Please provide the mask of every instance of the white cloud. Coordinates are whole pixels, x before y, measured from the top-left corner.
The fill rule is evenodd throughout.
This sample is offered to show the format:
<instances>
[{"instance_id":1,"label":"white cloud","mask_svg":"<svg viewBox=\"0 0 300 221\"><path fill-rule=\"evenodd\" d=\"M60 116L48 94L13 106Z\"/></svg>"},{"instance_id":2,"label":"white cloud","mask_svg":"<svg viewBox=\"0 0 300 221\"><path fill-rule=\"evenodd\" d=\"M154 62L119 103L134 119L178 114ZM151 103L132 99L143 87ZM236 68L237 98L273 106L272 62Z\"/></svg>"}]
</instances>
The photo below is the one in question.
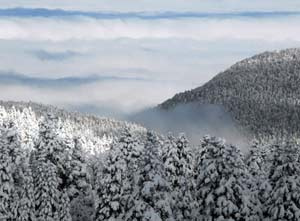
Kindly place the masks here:
<instances>
[{"instance_id":1,"label":"white cloud","mask_svg":"<svg viewBox=\"0 0 300 221\"><path fill-rule=\"evenodd\" d=\"M119 20L98 20L82 18L72 19L40 19L1 18L0 23L0 39L4 39L9 40L13 39L18 40L43 41L65 41L75 39L86 41L101 39L107 39L130 38L135 39L152 38L156 39L167 38L182 38L198 40L217 40L221 39L258 40L278 41L291 40L300 40L300 30L296 28L300 25L300 17L294 16L295 17L262 19L186 19L164 20Z\"/></svg>"},{"instance_id":2,"label":"white cloud","mask_svg":"<svg viewBox=\"0 0 300 221\"><path fill-rule=\"evenodd\" d=\"M13 71L36 77L56 78L68 76L87 76L92 74L105 75L110 75L124 77L137 77L177 83L178 84L186 83L186 89L200 85L210 79L219 72L227 68L237 61L260 52L267 50L273 50L300 46L300 41L285 41L275 42L260 40L238 40L234 39L203 41L198 41L182 39L105 39L93 41L85 41L77 40L58 42L50 42L46 41L38 42L33 41L5 40L0 41L0 71ZM32 55L31 51L42 50L51 52L56 51L62 52L71 50L81 55L68 59L59 61L53 60L41 60Z\"/></svg>"},{"instance_id":3,"label":"white cloud","mask_svg":"<svg viewBox=\"0 0 300 221\"><path fill-rule=\"evenodd\" d=\"M27 0L0 0L0 4L1 8L16 7L29 7L52 8L74 9L78 10L115 11L168 11L172 10L181 11L200 11L204 12L223 11L235 11L263 10L267 11L282 10L291 10L293 11L300 8L300 2L295 0L254 0L250 1L240 0L187 0L165 0L161 1L145 0L102 0L100 1L94 0Z\"/></svg>"},{"instance_id":4,"label":"white cloud","mask_svg":"<svg viewBox=\"0 0 300 221\"><path fill-rule=\"evenodd\" d=\"M29 101L39 102L47 104L53 104L61 107L89 105L93 105L96 107L106 109L114 109L122 113L128 113L139 110L148 106L155 105L174 95L176 93L184 89L187 86L181 85L156 83L136 82L125 82L120 81L118 82L107 82L91 84L65 89L34 88L23 86L0 85L1 92L0 96L0 100Z\"/></svg>"}]
</instances>

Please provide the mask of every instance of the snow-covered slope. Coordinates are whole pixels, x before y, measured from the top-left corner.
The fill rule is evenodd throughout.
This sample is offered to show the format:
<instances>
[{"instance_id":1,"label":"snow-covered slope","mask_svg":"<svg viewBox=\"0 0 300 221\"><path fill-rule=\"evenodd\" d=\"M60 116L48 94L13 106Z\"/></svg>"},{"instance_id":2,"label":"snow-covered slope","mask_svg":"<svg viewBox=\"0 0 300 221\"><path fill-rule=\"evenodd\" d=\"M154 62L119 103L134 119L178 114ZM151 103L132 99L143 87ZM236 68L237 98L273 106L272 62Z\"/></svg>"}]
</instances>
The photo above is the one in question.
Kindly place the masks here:
<instances>
[{"instance_id":1,"label":"snow-covered slope","mask_svg":"<svg viewBox=\"0 0 300 221\"><path fill-rule=\"evenodd\" d=\"M119 121L108 118L101 118L76 112L71 112L60 109L53 106L45 105L29 102L12 102L0 101L0 123L4 121L13 121L19 129L19 133L24 134L24 139L31 136L32 142L24 142L30 149L34 144L34 139L37 139L40 120L50 114L52 114L57 117L62 121L63 129L69 134L80 137L85 140L86 145L84 147L88 154L94 155L107 149L113 141L118 139L124 130L128 129L139 136L143 136L147 130L139 125L123 121Z\"/></svg>"},{"instance_id":2,"label":"snow-covered slope","mask_svg":"<svg viewBox=\"0 0 300 221\"><path fill-rule=\"evenodd\" d=\"M300 86L300 49L289 49L281 51L266 52L241 61L237 63L215 77L204 85L192 90L177 94L172 98L159 105L159 108L163 110L170 110L179 105L194 102L204 104L215 104L222 105L245 130L259 136L270 136L274 135L281 136L295 134L299 135L300 129Z\"/></svg>"}]
</instances>

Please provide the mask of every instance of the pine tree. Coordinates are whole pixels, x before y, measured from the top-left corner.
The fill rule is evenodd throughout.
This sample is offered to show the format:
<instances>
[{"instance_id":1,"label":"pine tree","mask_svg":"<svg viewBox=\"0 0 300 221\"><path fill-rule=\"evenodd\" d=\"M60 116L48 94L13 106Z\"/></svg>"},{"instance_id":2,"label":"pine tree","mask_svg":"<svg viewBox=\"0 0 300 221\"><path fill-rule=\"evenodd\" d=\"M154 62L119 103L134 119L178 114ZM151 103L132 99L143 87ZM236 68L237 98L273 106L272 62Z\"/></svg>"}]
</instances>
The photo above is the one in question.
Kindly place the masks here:
<instances>
[{"instance_id":1,"label":"pine tree","mask_svg":"<svg viewBox=\"0 0 300 221\"><path fill-rule=\"evenodd\" d=\"M41 122L40 131L40 138L38 142L38 148L45 148L47 151L47 158L56 166L57 170L57 174L59 178L59 188L61 191L68 187L69 183L69 174L71 170L70 167L71 159L71 155L72 141L68 139L64 139L67 137L63 134L62 127L62 123L60 119L54 115L48 114L47 118Z\"/></svg>"},{"instance_id":2,"label":"pine tree","mask_svg":"<svg viewBox=\"0 0 300 221\"><path fill-rule=\"evenodd\" d=\"M13 183L12 170L11 161L8 150L6 147L6 137L2 135L1 137L0 152L0 204L0 218L3 219L10 217L9 210L10 206L9 201L12 191Z\"/></svg>"},{"instance_id":3,"label":"pine tree","mask_svg":"<svg viewBox=\"0 0 300 221\"><path fill-rule=\"evenodd\" d=\"M33 166L35 175L35 193L37 217L38 220L56 220L62 218L60 214L66 214L70 209L69 200L65 199L63 204L64 208L60 206L60 199L63 195L64 191L67 191L69 176L68 172L70 167L69 151L69 147L59 135L60 124L60 120L56 117L50 114L41 123L38 142L36 148L35 157ZM70 215L66 215L67 219Z\"/></svg>"},{"instance_id":4,"label":"pine tree","mask_svg":"<svg viewBox=\"0 0 300 221\"><path fill-rule=\"evenodd\" d=\"M15 215L14 220L19 221L34 221L36 220L35 213L35 203L34 188L33 177L30 166L27 161L26 159L25 161L22 165L22 168L24 171L22 179L22 186L17 208Z\"/></svg>"},{"instance_id":5,"label":"pine tree","mask_svg":"<svg viewBox=\"0 0 300 221\"><path fill-rule=\"evenodd\" d=\"M194 201L192 196L193 190L193 163L192 154L187 140L184 134L181 134L176 141L172 136L168 138L166 145L164 145L164 149L163 160L166 171L167 178L171 186L172 192L172 208L176 220L191 220L194 205Z\"/></svg>"},{"instance_id":6,"label":"pine tree","mask_svg":"<svg viewBox=\"0 0 300 221\"><path fill-rule=\"evenodd\" d=\"M81 142L80 138L75 138L74 141L74 147L72 150L70 166L70 171L69 180L70 184L68 188L69 189L69 193L70 199L71 200L75 198L81 194L87 195L90 194L91 188L92 188L90 184L90 178L87 169L87 165L82 145L82 140Z\"/></svg>"},{"instance_id":7,"label":"pine tree","mask_svg":"<svg viewBox=\"0 0 300 221\"><path fill-rule=\"evenodd\" d=\"M215 138L205 137L203 140L200 155L197 160L196 166L197 176L196 182L197 186L196 188L199 207L199 220L211 221L214 220L260 220L253 214L249 214L251 210L256 210L258 209L255 204L253 205L249 199L250 193L245 180L248 178L245 164L243 163L243 159L239 150L233 146L229 145L230 146L225 145L223 141Z\"/></svg>"},{"instance_id":8,"label":"pine tree","mask_svg":"<svg viewBox=\"0 0 300 221\"><path fill-rule=\"evenodd\" d=\"M146 145L143 152L139 175L137 185L137 191L135 196L135 200L133 210L129 213L130 217L127 217L127 220L147 220L151 221L168 220L174 220L171 208L171 199L170 192L171 192L169 184L166 179L165 171L159 152L160 145L157 137L153 132L148 132Z\"/></svg>"},{"instance_id":9,"label":"pine tree","mask_svg":"<svg viewBox=\"0 0 300 221\"><path fill-rule=\"evenodd\" d=\"M99 197L99 204L97 205L96 216L96 221L108 220L112 220L117 219L120 215L124 214L124 209L122 205L123 201L124 189L124 185L123 181L125 180L127 171L126 170L126 165L125 160L121 158L120 150L111 149L109 153L105 162L102 176L97 177L100 184L97 188L97 193Z\"/></svg>"},{"instance_id":10,"label":"pine tree","mask_svg":"<svg viewBox=\"0 0 300 221\"><path fill-rule=\"evenodd\" d=\"M72 218L70 214L70 200L67 192L66 190L61 193L60 193L59 210L59 221L72 221Z\"/></svg>"},{"instance_id":11,"label":"pine tree","mask_svg":"<svg viewBox=\"0 0 300 221\"><path fill-rule=\"evenodd\" d=\"M125 129L117 144L114 145L108 156L104 166L103 173L103 177L98 177L100 185L98 188L98 194L100 197L100 202L97 208L96 216L97 220L120 219L124 219L124 217L133 204L132 197L134 189L135 177L135 173L137 169L137 160L140 155L140 146L136 139L132 134L129 129Z\"/></svg>"},{"instance_id":12,"label":"pine tree","mask_svg":"<svg viewBox=\"0 0 300 221\"><path fill-rule=\"evenodd\" d=\"M70 209L73 220L87 220L92 218L94 211L94 201L91 183L91 179L88 171L87 164L83 148L83 141L78 137L74 139L74 148L72 149L71 160L70 165L71 165L70 169L69 181L68 194L70 198L70 204L71 208Z\"/></svg>"},{"instance_id":13,"label":"pine tree","mask_svg":"<svg viewBox=\"0 0 300 221\"><path fill-rule=\"evenodd\" d=\"M269 183L268 174L268 167L269 162L267 162L266 157L267 157L263 146L256 140L255 139L250 147L248 158L246 162L249 173L250 173L249 186L252 192L253 200L257 203L257 207L261 208L259 216L264 217L266 212L265 211L265 207L263 206L269 196L270 190L271 192L271 187Z\"/></svg>"},{"instance_id":14,"label":"pine tree","mask_svg":"<svg viewBox=\"0 0 300 221\"><path fill-rule=\"evenodd\" d=\"M14 124L10 122L7 129L4 130L1 137L0 150L1 154L0 155L0 217L12 217L16 207L15 203L13 199L17 199L17 194L19 183L19 179L17 171L18 171L21 155L21 146L19 137Z\"/></svg>"},{"instance_id":15,"label":"pine tree","mask_svg":"<svg viewBox=\"0 0 300 221\"><path fill-rule=\"evenodd\" d=\"M22 146L23 149L27 149L31 151L34 149L34 145L38 138L39 129L38 122L37 118L35 114L30 107L29 108L25 108L23 109L20 117L21 119L20 125L19 126L21 134Z\"/></svg>"},{"instance_id":16,"label":"pine tree","mask_svg":"<svg viewBox=\"0 0 300 221\"><path fill-rule=\"evenodd\" d=\"M94 220L95 208L95 199L94 194L87 195L81 194L72 200L71 204L70 213L72 217L72 221L92 221Z\"/></svg>"},{"instance_id":17,"label":"pine tree","mask_svg":"<svg viewBox=\"0 0 300 221\"><path fill-rule=\"evenodd\" d=\"M8 119L8 114L5 108L1 106L0 107L0 136L2 133L2 131L5 127L5 125Z\"/></svg>"},{"instance_id":18,"label":"pine tree","mask_svg":"<svg viewBox=\"0 0 300 221\"><path fill-rule=\"evenodd\" d=\"M267 209L270 219L275 220L289 220L293 221L300 220L300 179L299 175L300 171L299 154L299 145L293 142L288 142L282 144L278 146L277 150L275 150L275 155L269 178L272 188L270 195L266 204Z\"/></svg>"},{"instance_id":19,"label":"pine tree","mask_svg":"<svg viewBox=\"0 0 300 221\"><path fill-rule=\"evenodd\" d=\"M17 220L18 216L18 212L20 204L20 199L19 195L18 190L17 188L14 188L11 194L10 199L10 209L9 207L10 213L10 219L13 220Z\"/></svg>"},{"instance_id":20,"label":"pine tree","mask_svg":"<svg viewBox=\"0 0 300 221\"><path fill-rule=\"evenodd\" d=\"M246 161L248 169L251 175L258 178L261 176L264 171L263 170L264 159L263 158L261 146L259 145L258 141L255 140L251 146L250 145L249 155L247 161Z\"/></svg>"},{"instance_id":21,"label":"pine tree","mask_svg":"<svg viewBox=\"0 0 300 221\"><path fill-rule=\"evenodd\" d=\"M51 162L47 160L43 160L39 159L37 171L38 173L35 177L35 192L36 212L36 216L38 221L54 221L59 220L60 202L61 193L58 190L59 182L57 176L56 167Z\"/></svg>"},{"instance_id":22,"label":"pine tree","mask_svg":"<svg viewBox=\"0 0 300 221\"><path fill-rule=\"evenodd\" d=\"M127 128L125 128L122 135L119 140L118 145L117 143L116 148L120 149L122 151L122 155L124 158L126 166L126 177L123 182L124 184L124 193L123 197L124 205L124 214L122 215L122 219L125 219L124 218L134 205L134 198L133 200L136 185L137 181L137 173L139 165L138 166L139 158L140 158L143 147L139 142L132 132Z\"/></svg>"},{"instance_id":23,"label":"pine tree","mask_svg":"<svg viewBox=\"0 0 300 221\"><path fill-rule=\"evenodd\" d=\"M14 180L14 185L19 186L20 179L18 178L20 177L19 173L21 173L20 168L21 159L23 158L24 152L21 147L21 138L18 130L14 122L11 121L8 125L8 127L5 135L6 137L6 147L5 147L8 151L9 156L11 161L12 173Z\"/></svg>"}]
</instances>

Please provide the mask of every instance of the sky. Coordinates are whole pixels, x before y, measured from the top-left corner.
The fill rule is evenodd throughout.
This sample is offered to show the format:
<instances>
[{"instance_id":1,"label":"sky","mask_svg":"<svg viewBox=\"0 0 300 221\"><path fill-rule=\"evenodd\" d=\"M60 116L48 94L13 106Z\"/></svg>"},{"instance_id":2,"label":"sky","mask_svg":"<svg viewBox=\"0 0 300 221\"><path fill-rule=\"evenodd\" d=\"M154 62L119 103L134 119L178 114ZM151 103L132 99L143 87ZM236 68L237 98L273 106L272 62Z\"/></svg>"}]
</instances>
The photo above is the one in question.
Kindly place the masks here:
<instances>
[{"instance_id":1,"label":"sky","mask_svg":"<svg viewBox=\"0 0 300 221\"><path fill-rule=\"evenodd\" d=\"M171 97L176 93L200 86L238 61L261 52L277 50L294 47L300 47L300 2L295 0L255 0L251 1L237 0L165 0L159 1L145 0L32 0L0 0L0 100L32 101L55 105L74 110L85 111L103 115L116 117L156 105Z\"/></svg>"}]
</instances>

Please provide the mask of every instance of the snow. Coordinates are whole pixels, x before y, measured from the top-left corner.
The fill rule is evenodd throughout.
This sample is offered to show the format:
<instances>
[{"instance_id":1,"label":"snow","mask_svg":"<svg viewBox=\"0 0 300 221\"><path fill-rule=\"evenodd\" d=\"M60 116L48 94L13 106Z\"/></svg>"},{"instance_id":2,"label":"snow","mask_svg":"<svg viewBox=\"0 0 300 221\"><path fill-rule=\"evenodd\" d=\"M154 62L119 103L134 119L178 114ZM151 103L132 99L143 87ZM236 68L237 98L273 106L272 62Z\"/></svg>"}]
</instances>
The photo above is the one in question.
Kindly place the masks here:
<instances>
[{"instance_id":1,"label":"snow","mask_svg":"<svg viewBox=\"0 0 300 221\"><path fill-rule=\"evenodd\" d=\"M299 143L297 139L265 144L257 141L252 144L249 154L245 157L237 147L226 144L224 140L208 136L203 138L198 149L191 147L183 133L176 138L170 135L166 138L150 131L144 133L138 132L132 127L125 127L117 134L97 134L95 130L80 127L70 119L62 119L52 113L39 118L31 109L18 110L14 108L8 110L0 106L0 216L8 217L12 220L32 221L36 218L42 220L80 221L125 220L169 220L199 220L203 221L222 220L252 221L261 220L300 220L300 184Z\"/></svg>"}]
</instances>

